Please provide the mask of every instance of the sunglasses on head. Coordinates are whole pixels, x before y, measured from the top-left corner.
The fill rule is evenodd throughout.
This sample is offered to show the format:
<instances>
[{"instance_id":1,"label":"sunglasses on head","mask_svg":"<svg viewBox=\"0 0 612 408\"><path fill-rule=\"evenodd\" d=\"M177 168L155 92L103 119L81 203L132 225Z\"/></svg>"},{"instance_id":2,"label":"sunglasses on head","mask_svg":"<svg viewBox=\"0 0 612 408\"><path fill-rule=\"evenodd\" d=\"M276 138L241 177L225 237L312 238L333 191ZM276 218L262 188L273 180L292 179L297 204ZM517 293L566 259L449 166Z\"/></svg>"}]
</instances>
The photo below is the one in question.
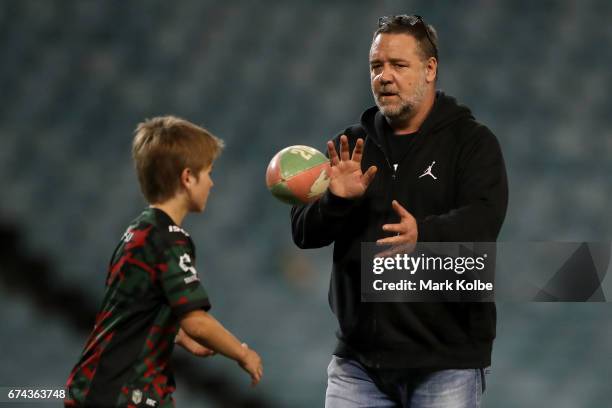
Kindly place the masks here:
<instances>
[{"instance_id":1,"label":"sunglasses on head","mask_svg":"<svg viewBox=\"0 0 612 408\"><path fill-rule=\"evenodd\" d=\"M435 58L438 59L438 50L436 45L430 36L429 31L426 24L423 19L420 15L397 15L395 16L384 16L379 18L378 23L379 28L386 24L394 22L400 23L402 25L407 25L415 27L420 27L424 32L428 40L432 46L434 50Z\"/></svg>"}]
</instances>

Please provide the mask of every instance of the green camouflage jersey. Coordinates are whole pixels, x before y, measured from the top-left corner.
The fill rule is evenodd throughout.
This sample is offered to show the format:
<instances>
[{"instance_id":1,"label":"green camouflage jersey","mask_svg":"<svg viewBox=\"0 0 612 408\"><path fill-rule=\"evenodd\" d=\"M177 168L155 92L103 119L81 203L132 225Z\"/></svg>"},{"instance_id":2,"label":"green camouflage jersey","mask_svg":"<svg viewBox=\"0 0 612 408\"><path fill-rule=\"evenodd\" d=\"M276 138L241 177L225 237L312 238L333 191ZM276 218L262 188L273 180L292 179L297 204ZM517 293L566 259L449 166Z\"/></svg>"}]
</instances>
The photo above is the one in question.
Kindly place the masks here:
<instances>
[{"instance_id":1,"label":"green camouflage jersey","mask_svg":"<svg viewBox=\"0 0 612 408\"><path fill-rule=\"evenodd\" d=\"M179 319L188 312L198 309L208 310L210 305L207 293L201 285L195 267L195 249L189 234L174 223L168 215L159 209L147 208L126 230L110 261L106 284L106 292L92 332L87 341L79 361L71 372L67 382L68 395L64 405L70 407L154 407L173 406L172 393L174 389L174 378L168 365L179 326Z\"/></svg>"}]
</instances>

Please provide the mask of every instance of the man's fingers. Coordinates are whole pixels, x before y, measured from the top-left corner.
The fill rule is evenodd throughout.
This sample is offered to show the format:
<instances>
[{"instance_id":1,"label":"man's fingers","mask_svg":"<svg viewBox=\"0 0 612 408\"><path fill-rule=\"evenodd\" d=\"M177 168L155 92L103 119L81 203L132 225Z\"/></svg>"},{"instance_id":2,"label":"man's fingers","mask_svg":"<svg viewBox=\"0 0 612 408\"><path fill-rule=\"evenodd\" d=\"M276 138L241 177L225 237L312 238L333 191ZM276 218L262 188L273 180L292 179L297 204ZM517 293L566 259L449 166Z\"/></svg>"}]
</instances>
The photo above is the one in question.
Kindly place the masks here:
<instances>
[{"instance_id":1,"label":"man's fingers","mask_svg":"<svg viewBox=\"0 0 612 408\"><path fill-rule=\"evenodd\" d=\"M416 244L412 243L404 244L392 246L391 248L379 253L374 256L379 257L390 257L394 256L398 254L406 254L410 255L414 250L416 248Z\"/></svg>"},{"instance_id":2,"label":"man's fingers","mask_svg":"<svg viewBox=\"0 0 612 408\"><path fill-rule=\"evenodd\" d=\"M343 161L347 161L350 159L349 152L349 148L348 139L346 135L342 135L340 138L340 159Z\"/></svg>"},{"instance_id":3,"label":"man's fingers","mask_svg":"<svg viewBox=\"0 0 612 408\"><path fill-rule=\"evenodd\" d=\"M392 203L392 207L401 218L408 217L410 216L410 213L402 206L401 206L397 200L393 200Z\"/></svg>"},{"instance_id":4,"label":"man's fingers","mask_svg":"<svg viewBox=\"0 0 612 408\"><path fill-rule=\"evenodd\" d=\"M376 243L378 245L396 245L405 244L409 242L407 238L403 235L397 235L395 236L389 237L377 240Z\"/></svg>"},{"instance_id":5,"label":"man's fingers","mask_svg":"<svg viewBox=\"0 0 612 408\"><path fill-rule=\"evenodd\" d=\"M339 164L339 159L333 142L332 141L328 141L327 143L327 147L331 166L335 166Z\"/></svg>"},{"instance_id":6,"label":"man's fingers","mask_svg":"<svg viewBox=\"0 0 612 408\"><path fill-rule=\"evenodd\" d=\"M358 163L360 163L362 158L363 152L363 143L364 145L363 139L359 138L357 141L353 151L352 158L352 160Z\"/></svg>"},{"instance_id":7,"label":"man's fingers","mask_svg":"<svg viewBox=\"0 0 612 408\"><path fill-rule=\"evenodd\" d=\"M406 232L405 229L406 229L405 225L401 224L402 223L398 223L396 224L387 224L383 225L382 229L385 231L392 232L401 233Z\"/></svg>"},{"instance_id":8,"label":"man's fingers","mask_svg":"<svg viewBox=\"0 0 612 408\"><path fill-rule=\"evenodd\" d=\"M401 245L396 245L398 246L393 246L389 249L379 253L375 254L375 257L381 257L383 258L388 257L392 257L400 252L401 252Z\"/></svg>"},{"instance_id":9,"label":"man's fingers","mask_svg":"<svg viewBox=\"0 0 612 408\"><path fill-rule=\"evenodd\" d=\"M367 188L374 178L377 171L377 167L375 166L371 166L362 176L362 181L366 188Z\"/></svg>"}]
</instances>

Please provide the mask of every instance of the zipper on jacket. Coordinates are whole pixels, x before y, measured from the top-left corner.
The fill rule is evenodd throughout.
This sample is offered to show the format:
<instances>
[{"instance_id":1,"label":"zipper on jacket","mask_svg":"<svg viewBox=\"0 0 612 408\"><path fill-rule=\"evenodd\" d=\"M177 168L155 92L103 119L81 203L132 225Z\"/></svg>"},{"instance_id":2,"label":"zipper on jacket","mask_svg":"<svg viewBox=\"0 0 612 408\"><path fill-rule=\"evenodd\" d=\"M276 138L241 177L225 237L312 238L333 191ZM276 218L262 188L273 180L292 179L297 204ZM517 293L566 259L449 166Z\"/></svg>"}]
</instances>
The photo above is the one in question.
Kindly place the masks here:
<instances>
[{"instance_id":1,"label":"zipper on jacket","mask_svg":"<svg viewBox=\"0 0 612 408\"><path fill-rule=\"evenodd\" d=\"M391 172L391 179L394 184L397 180L397 172L395 167L391 163L387 155L384 150L379 143L375 140L369 139L373 141L375 146L379 149L383 156L388 167ZM371 303L372 334L374 339L376 339L378 332L377 309L377 303ZM380 361L380 357L379 353L375 353L375 360L374 364L375 368L380 369L381 366ZM387 191L388 197L393 195L393 188Z\"/></svg>"},{"instance_id":2,"label":"zipper on jacket","mask_svg":"<svg viewBox=\"0 0 612 408\"><path fill-rule=\"evenodd\" d=\"M378 149L382 152L389 169L392 171L392 179L395 180L396 178L396 171L394 167L391 164L387 155L384 150L376 140L371 139L369 139L373 141L374 145L378 147Z\"/></svg>"}]
</instances>

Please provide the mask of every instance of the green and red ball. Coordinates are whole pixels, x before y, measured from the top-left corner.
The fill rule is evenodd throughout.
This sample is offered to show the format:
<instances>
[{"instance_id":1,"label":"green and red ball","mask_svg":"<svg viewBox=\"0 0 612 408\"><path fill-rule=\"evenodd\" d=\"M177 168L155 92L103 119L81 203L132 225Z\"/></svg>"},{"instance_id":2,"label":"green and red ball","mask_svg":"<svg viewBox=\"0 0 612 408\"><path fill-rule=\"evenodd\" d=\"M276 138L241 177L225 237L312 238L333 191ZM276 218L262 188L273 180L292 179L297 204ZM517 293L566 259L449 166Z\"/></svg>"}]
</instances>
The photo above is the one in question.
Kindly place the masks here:
<instances>
[{"instance_id":1,"label":"green and red ball","mask_svg":"<svg viewBox=\"0 0 612 408\"><path fill-rule=\"evenodd\" d=\"M329 184L330 170L329 160L323 153L309 146L295 145L283 149L276 154L269 163L266 173L266 183L268 188L275 197L283 202L294 205L312 202L316 200L325 193Z\"/></svg>"}]
</instances>

